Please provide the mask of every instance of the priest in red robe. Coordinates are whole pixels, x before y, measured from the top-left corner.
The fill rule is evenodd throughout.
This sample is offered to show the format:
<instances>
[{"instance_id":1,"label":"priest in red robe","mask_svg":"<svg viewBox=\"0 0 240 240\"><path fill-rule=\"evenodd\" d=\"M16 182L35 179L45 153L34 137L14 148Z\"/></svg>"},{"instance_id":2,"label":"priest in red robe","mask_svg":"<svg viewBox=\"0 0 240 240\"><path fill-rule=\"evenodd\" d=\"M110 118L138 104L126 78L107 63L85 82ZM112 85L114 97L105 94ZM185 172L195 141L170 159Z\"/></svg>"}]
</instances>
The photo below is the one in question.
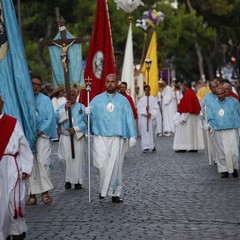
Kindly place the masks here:
<instances>
[{"instance_id":1,"label":"priest in red robe","mask_svg":"<svg viewBox=\"0 0 240 240\"><path fill-rule=\"evenodd\" d=\"M204 149L204 145L203 136L202 130L200 126L200 115L201 107L198 98L194 92L191 88L191 83L184 80L183 87L185 92L183 98L182 98L178 108L178 118L176 130L174 138L173 149L177 152L185 152L187 151L192 152L196 152L201 149Z\"/></svg>"}]
</instances>

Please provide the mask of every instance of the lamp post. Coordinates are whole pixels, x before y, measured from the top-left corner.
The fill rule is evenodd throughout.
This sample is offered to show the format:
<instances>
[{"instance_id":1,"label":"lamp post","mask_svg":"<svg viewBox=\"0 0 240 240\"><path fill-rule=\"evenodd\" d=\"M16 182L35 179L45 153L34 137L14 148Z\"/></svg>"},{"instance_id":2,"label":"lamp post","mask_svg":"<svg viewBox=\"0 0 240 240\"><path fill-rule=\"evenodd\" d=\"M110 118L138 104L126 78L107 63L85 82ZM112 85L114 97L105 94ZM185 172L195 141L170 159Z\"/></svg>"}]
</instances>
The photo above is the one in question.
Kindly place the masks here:
<instances>
[{"instance_id":1,"label":"lamp post","mask_svg":"<svg viewBox=\"0 0 240 240\"><path fill-rule=\"evenodd\" d=\"M149 72L151 67L152 61L149 56L148 56L145 61L147 72L147 85L149 85Z\"/></svg>"},{"instance_id":2,"label":"lamp post","mask_svg":"<svg viewBox=\"0 0 240 240\"><path fill-rule=\"evenodd\" d=\"M144 33L144 41L142 53L141 60L141 66L143 65L145 56L146 56L147 48L147 42L148 30L150 29L150 25L147 23L145 19L137 19L136 22L136 27L140 28Z\"/></svg>"}]
</instances>

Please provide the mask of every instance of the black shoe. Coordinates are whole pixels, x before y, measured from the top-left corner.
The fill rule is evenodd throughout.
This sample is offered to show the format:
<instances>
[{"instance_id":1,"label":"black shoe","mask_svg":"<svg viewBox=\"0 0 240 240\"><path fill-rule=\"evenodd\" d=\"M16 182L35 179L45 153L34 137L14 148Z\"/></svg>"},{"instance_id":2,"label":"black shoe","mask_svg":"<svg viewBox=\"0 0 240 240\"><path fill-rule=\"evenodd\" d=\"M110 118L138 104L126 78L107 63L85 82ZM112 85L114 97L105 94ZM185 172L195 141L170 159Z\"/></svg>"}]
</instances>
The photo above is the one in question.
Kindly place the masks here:
<instances>
[{"instance_id":1,"label":"black shoe","mask_svg":"<svg viewBox=\"0 0 240 240\"><path fill-rule=\"evenodd\" d=\"M70 182L66 182L65 185L65 189L71 189L71 183Z\"/></svg>"},{"instance_id":2,"label":"black shoe","mask_svg":"<svg viewBox=\"0 0 240 240\"><path fill-rule=\"evenodd\" d=\"M112 202L115 203L123 203L123 199L118 196L114 196L113 198L112 196Z\"/></svg>"},{"instance_id":3,"label":"black shoe","mask_svg":"<svg viewBox=\"0 0 240 240\"><path fill-rule=\"evenodd\" d=\"M26 236L25 232L19 235L12 235L7 237L7 240L23 240L27 237Z\"/></svg>"},{"instance_id":4,"label":"black shoe","mask_svg":"<svg viewBox=\"0 0 240 240\"><path fill-rule=\"evenodd\" d=\"M222 172L221 174L221 178L228 178L229 174L228 172Z\"/></svg>"},{"instance_id":5,"label":"black shoe","mask_svg":"<svg viewBox=\"0 0 240 240\"><path fill-rule=\"evenodd\" d=\"M187 152L198 152L198 150L190 150Z\"/></svg>"},{"instance_id":6,"label":"black shoe","mask_svg":"<svg viewBox=\"0 0 240 240\"><path fill-rule=\"evenodd\" d=\"M238 173L236 169L234 169L234 172L232 174L233 178L238 178Z\"/></svg>"},{"instance_id":7,"label":"black shoe","mask_svg":"<svg viewBox=\"0 0 240 240\"><path fill-rule=\"evenodd\" d=\"M99 199L104 199L106 197L101 196L101 193L99 193Z\"/></svg>"},{"instance_id":8,"label":"black shoe","mask_svg":"<svg viewBox=\"0 0 240 240\"><path fill-rule=\"evenodd\" d=\"M149 150L150 149L145 149L144 148L143 153L147 153Z\"/></svg>"},{"instance_id":9,"label":"black shoe","mask_svg":"<svg viewBox=\"0 0 240 240\"><path fill-rule=\"evenodd\" d=\"M152 150L152 152L156 152L156 148L154 147Z\"/></svg>"},{"instance_id":10,"label":"black shoe","mask_svg":"<svg viewBox=\"0 0 240 240\"><path fill-rule=\"evenodd\" d=\"M82 189L82 185L78 183L79 184L75 184L75 189L78 190Z\"/></svg>"},{"instance_id":11,"label":"black shoe","mask_svg":"<svg viewBox=\"0 0 240 240\"><path fill-rule=\"evenodd\" d=\"M183 153L187 152L187 150L175 150L176 153Z\"/></svg>"}]
</instances>

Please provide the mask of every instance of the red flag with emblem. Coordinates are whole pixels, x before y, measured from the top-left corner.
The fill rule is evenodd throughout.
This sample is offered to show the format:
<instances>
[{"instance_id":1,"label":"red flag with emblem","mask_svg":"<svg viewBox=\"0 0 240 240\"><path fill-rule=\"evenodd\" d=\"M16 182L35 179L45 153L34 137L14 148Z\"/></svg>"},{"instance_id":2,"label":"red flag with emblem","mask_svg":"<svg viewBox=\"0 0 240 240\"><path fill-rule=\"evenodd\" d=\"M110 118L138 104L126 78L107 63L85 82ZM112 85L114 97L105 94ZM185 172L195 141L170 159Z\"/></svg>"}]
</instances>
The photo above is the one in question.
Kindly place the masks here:
<instances>
[{"instance_id":1,"label":"red flag with emblem","mask_svg":"<svg viewBox=\"0 0 240 240\"><path fill-rule=\"evenodd\" d=\"M92 80L91 85L90 100L97 95L105 91L105 80L107 75L111 73L116 73L114 61L114 56L113 45L111 35L111 31L110 20L109 18L107 0L98 0L96 8L96 16L94 25L90 44L87 59L86 67L84 75L85 81L88 77ZM81 90L81 96L80 100L86 107L87 103L87 95L86 90Z\"/></svg>"}]
</instances>

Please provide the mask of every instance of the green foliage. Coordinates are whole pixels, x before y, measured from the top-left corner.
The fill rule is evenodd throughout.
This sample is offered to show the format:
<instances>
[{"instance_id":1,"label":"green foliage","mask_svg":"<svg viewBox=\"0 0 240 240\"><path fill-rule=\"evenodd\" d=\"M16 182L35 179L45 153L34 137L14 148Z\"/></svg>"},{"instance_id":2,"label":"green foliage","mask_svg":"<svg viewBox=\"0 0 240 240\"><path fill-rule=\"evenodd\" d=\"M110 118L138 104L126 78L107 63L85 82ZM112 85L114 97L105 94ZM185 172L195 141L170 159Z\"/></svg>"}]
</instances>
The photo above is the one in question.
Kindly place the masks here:
<instances>
[{"instance_id":1,"label":"green foliage","mask_svg":"<svg viewBox=\"0 0 240 240\"><path fill-rule=\"evenodd\" d=\"M178 78L183 79L198 80L199 76L198 61L195 47L196 43L200 46L203 57L210 57L215 68L218 61L219 55L223 54L218 48L219 44L227 43L231 40L232 44L232 48L239 45L240 33L239 23L240 19L239 11L240 7L240 0L197 0L191 1L193 11L190 10L186 0L179 0L179 8L176 10L166 3L172 1L154 0L141 0L146 4L138 8L132 13L133 31L134 59L136 64L140 63L142 52L144 39L144 35L143 31L135 26L136 19L141 19L143 12L154 6L166 15L166 19L156 27L158 43L158 59L163 61L164 67L168 67L173 64L177 70ZM21 3L23 38L28 63L33 73L42 75L46 82L51 80L51 69L48 50L46 46L42 53L39 47L39 42L41 38L53 39L57 32L58 26L56 22L56 7L60 12L60 16L62 15L66 21L66 25L69 31L76 37L85 37L86 43L82 45L83 51L83 58L86 58L92 33L92 29L95 19L96 4L97 0L80 1L78 0L56 0L48 1L32 0L31 3L27 1L22 1ZM111 22L114 47L115 51L125 51L125 46L129 23L128 20L129 15L120 9L116 10L116 5L113 0L109 0L109 11ZM123 60L123 56L118 55L116 59L117 66L120 70ZM153 29L148 30L148 43L149 43Z\"/></svg>"}]
</instances>

